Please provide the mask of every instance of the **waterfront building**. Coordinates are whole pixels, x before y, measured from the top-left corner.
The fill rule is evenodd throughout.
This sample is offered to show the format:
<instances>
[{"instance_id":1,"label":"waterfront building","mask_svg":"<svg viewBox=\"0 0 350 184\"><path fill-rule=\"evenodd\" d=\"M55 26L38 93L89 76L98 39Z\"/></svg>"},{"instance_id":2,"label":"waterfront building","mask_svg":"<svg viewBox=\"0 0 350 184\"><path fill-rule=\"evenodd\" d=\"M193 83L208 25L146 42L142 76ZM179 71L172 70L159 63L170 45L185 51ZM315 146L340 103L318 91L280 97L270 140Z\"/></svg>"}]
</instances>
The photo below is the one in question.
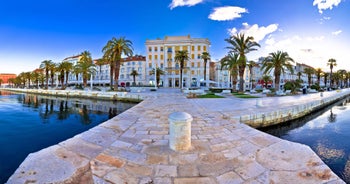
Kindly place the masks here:
<instances>
[{"instance_id":1,"label":"waterfront building","mask_svg":"<svg viewBox=\"0 0 350 184\"><path fill-rule=\"evenodd\" d=\"M0 73L0 79L2 80L2 84L0 85L8 85L9 84L8 80L12 78L16 78L17 75L16 74L4 73Z\"/></svg>"},{"instance_id":2,"label":"waterfront building","mask_svg":"<svg viewBox=\"0 0 350 184\"><path fill-rule=\"evenodd\" d=\"M180 73L180 68L179 63L175 62L175 57L176 51L187 50L189 54L189 61L184 62L183 75L183 87L198 87L202 84L203 85L207 84L209 80L209 62L207 62L206 71L206 81L204 81L204 63L202 58L201 60L201 56L203 52L209 52L209 48L210 44L209 40L205 38L191 38L189 34L188 36L167 36L163 39L158 38L155 40L146 40L145 44L146 50L146 80L149 84L154 85L155 81L155 75L150 75L152 70L159 68L164 71L164 75L161 75L161 78L159 86L168 87L173 87L171 88L179 87Z\"/></svg>"},{"instance_id":3,"label":"waterfront building","mask_svg":"<svg viewBox=\"0 0 350 184\"><path fill-rule=\"evenodd\" d=\"M119 76L119 85L124 86L129 86L133 84L133 75L130 74L135 70L138 74L139 75L135 76L135 81L136 85L142 85L146 84L146 56L136 55L131 57L123 58Z\"/></svg>"}]
</instances>

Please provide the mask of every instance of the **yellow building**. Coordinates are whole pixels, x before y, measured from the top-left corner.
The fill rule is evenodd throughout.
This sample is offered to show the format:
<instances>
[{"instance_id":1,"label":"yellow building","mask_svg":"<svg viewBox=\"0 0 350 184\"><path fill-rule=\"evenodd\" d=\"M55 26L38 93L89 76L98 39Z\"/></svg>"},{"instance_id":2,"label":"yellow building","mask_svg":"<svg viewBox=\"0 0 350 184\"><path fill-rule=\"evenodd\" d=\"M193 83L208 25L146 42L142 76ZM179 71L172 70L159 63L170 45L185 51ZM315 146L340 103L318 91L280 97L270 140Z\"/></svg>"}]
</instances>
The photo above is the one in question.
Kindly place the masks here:
<instances>
[{"instance_id":1,"label":"yellow building","mask_svg":"<svg viewBox=\"0 0 350 184\"><path fill-rule=\"evenodd\" d=\"M164 75L161 75L161 80L159 85L166 87L179 87L180 74L180 70L179 63L175 62L175 57L176 51L184 50L188 51L190 60L184 63L183 78L183 87L199 87L201 82L205 83L204 78L204 63L201 57L202 53L206 52L210 53L209 50L210 43L208 39L202 38L191 38L189 34L188 36L166 36L163 40L159 38L155 40L146 40L145 47L146 45L146 73L147 75L146 80L148 83L153 85L155 80L155 76L150 74L154 68L159 68L164 71ZM206 67L206 79L209 79L209 60Z\"/></svg>"}]
</instances>

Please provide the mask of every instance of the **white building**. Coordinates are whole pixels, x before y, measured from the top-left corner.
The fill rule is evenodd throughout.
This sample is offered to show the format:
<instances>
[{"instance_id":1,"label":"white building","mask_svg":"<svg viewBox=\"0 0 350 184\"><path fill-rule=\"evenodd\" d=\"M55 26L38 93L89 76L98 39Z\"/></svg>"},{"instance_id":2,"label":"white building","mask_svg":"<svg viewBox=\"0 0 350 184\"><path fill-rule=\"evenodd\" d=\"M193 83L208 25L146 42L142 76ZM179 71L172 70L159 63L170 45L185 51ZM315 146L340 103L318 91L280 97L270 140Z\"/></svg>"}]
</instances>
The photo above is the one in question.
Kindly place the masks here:
<instances>
[{"instance_id":1,"label":"white building","mask_svg":"<svg viewBox=\"0 0 350 184\"><path fill-rule=\"evenodd\" d=\"M179 87L180 74L180 70L179 63L175 62L175 57L176 51L187 50L189 54L190 60L184 63L183 78L183 87L197 87L201 84L199 83L204 80L204 63L202 58L201 60L201 56L203 52L209 52L210 43L208 39L200 38L191 38L189 34L188 36L166 36L163 40L159 38L155 40L146 40L145 44L147 53L146 56L146 75L147 73L146 80L149 84L154 84L155 79L155 75L149 75L152 70L159 68L165 72L165 74L161 76L160 86L169 87ZM209 81L209 60L206 67L206 80Z\"/></svg>"}]
</instances>

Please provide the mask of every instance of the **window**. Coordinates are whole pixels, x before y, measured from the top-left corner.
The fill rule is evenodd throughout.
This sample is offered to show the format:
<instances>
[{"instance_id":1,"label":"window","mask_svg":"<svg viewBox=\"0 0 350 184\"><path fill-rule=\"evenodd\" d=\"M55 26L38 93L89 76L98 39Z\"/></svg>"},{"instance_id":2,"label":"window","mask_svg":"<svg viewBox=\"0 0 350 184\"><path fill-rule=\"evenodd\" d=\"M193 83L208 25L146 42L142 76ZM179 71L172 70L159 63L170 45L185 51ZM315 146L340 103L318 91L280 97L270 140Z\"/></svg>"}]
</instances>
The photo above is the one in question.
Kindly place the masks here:
<instances>
[{"instance_id":1,"label":"window","mask_svg":"<svg viewBox=\"0 0 350 184\"><path fill-rule=\"evenodd\" d=\"M158 51L158 47L155 47L154 50L156 53Z\"/></svg>"},{"instance_id":2,"label":"window","mask_svg":"<svg viewBox=\"0 0 350 184\"><path fill-rule=\"evenodd\" d=\"M201 50L201 46L199 44L197 47L198 52L199 51Z\"/></svg>"},{"instance_id":3,"label":"window","mask_svg":"<svg viewBox=\"0 0 350 184\"><path fill-rule=\"evenodd\" d=\"M164 55L160 55L160 59L163 60L164 60Z\"/></svg>"},{"instance_id":4,"label":"window","mask_svg":"<svg viewBox=\"0 0 350 184\"><path fill-rule=\"evenodd\" d=\"M158 58L158 55L155 55L155 60L159 59Z\"/></svg>"},{"instance_id":5,"label":"window","mask_svg":"<svg viewBox=\"0 0 350 184\"><path fill-rule=\"evenodd\" d=\"M192 54L191 57L191 59L194 59L194 54Z\"/></svg>"},{"instance_id":6,"label":"window","mask_svg":"<svg viewBox=\"0 0 350 184\"><path fill-rule=\"evenodd\" d=\"M195 65L192 61L191 66L191 67L195 67L193 66Z\"/></svg>"},{"instance_id":7,"label":"window","mask_svg":"<svg viewBox=\"0 0 350 184\"><path fill-rule=\"evenodd\" d=\"M175 51L179 51L180 50L180 46L175 46Z\"/></svg>"},{"instance_id":8,"label":"window","mask_svg":"<svg viewBox=\"0 0 350 184\"><path fill-rule=\"evenodd\" d=\"M197 59L201 59L201 57L199 53L197 56Z\"/></svg>"},{"instance_id":9,"label":"window","mask_svg":"<svg viewBox=\"0 0 350 184\"><path fill-rule=\"evenodd\" d=\"M203 46L203 51L206 51L206 46Z\"/></svg>"},{"instance_id":10,"label":"window","mask_svg":"<svg viewBox=\"0 0 350 184\"><path fill-rule=\"evenodd\" d=\"M187 46L183 46L183 48L182 46L183 50L186 50L187 52L188 48Z\"/></svg>"},{"instance_id":11,"label":"window","mask_svg":"<svg viewBox=\"0 0 350 184\"><path fill-rule=\"evenodd\" d=\"M148 51L149 49L149 52L152 52L152 47L149 47Z\"/></svg>"},{"instance_id":12,"label":"window","mask_svg":"<svg viewBox=\"0 0 350 184\"><path fill-rule=\"evenodd\" d=\"M192 47L191 45L191 49L193 52L195 47L193 45Z\"/></svg>"},{"instance_id":13,"label":"window","mask_svg":"<svg viewBox=\"0 0 350 184\"><path fill-rule=\"evenodd\" d=\"M198 69L200 66L201 68L201 63L199 61L197 64Z\"/></svg>"},{"instance_id":14,"label":"window","mask_svg":"<svg viewBox=\"0 0 350 184\"><path fill-rule=\"evenodd\" d=\"M195 73L194 69L193 71L192 69L191 74L194 75Z\"/></svg>"},{"instance_id":15,"label":"window","mask_svg":"<svg viewBox=\"0 0 350 184\"><path fill-rule=\"evenodd\" d=\"M160 51L163 52L163 47L160 47Z\"/></svg>"},{"instance_id":16,"label":"window","mask_svg":"<svg viewBox=\"0 0 350 184\"><path fill-rule=\"evenodd\" d=\"M152 60L152 55L149 55L149 60Z\"/></svg>"},{"instance_id":17,"label":"window","mask_svg":"<svg viewBox=\"0 0 350 184\"><path fill-rule=\"evenodd\" d=\"M142 67L138 67L138 72L142 72Z\"/></svg>"},{"instance_id":18,"label":"window","mask_svg":"<svg viewBox=\"0 0 350 184\"><path fill-rule=\"evenodd\" d=\"M149 68L152 68L152 63L149 63Z\"/></svg>"},{"instance_id":19,"label":"window","mask_svg":"<svg viewBox=\"0 0 350 184\"><path fill-rule=\"evenodd\" d=\"M140 65L143 63L140 61L137 63Z\"/></svg>"},{"instance_id":20,"label":"window","mask_svg":"<svg viewBox=\"0 0 350 184\"><path fill-rule=\"evenodd\" d=\"M168 48L167 51L169 53L173 52L172 51L172 48Z\"/></svg>"},{"instance_id":21,"label":"window","mask_svg":"<svg viewBox=\"0 0 350 184\"><path fill-rule=\"evenodd\" d=\"M164 66L163 62L162 64L161 62L160 67L163 68Z\"/></svg>"},{"instance_id":22,"label":"window","mask_svg":"<svg viewBox=\"0 0 350 184\"><path fill-rule=\"evenodd\" d=\"M135 62L132 62L132 65L135 65Z\"/></svg>"}]
</instances>

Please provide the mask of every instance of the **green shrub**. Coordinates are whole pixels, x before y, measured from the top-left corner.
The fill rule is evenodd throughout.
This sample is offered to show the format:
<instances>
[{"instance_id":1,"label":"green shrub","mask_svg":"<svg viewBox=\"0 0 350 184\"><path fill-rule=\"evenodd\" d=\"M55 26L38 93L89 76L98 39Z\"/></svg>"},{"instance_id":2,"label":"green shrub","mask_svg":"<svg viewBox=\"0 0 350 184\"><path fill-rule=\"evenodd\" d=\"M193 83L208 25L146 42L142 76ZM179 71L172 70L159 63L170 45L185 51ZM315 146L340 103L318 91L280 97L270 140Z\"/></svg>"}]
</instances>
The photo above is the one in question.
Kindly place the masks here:
<instances>
[{"instance_id":1,"label":"green shrub","mask_svg":"<svg viewBox=\"0 0 350 184\"><path fill-rule=\"evenodd\" d=\"M313 86L312 84L310 88L313 89L317 90L318 92L320 89L320 88L319 84L314 84Z\"/></svg>"}]
</instances>

